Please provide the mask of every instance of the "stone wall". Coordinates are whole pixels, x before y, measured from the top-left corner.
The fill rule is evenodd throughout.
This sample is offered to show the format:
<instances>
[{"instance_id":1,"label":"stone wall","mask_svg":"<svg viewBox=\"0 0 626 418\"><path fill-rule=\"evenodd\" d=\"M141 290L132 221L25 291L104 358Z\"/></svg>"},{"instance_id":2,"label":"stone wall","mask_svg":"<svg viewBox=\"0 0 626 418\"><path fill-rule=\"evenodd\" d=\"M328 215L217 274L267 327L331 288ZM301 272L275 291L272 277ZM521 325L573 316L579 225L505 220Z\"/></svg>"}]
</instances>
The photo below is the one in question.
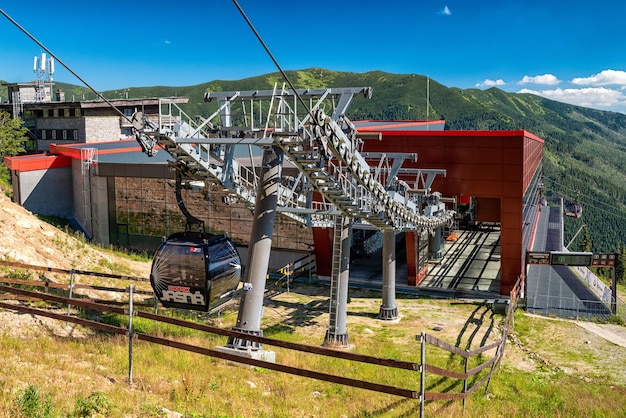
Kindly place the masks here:
<instances>
[{"instance_id":1,"label":"stone wall","mask_svg":"<svg viewBox=\"0 0 626 418\"><path fill-rule=\"evenodd\" d=\"M113 141L121 139L122 137L120 126L120 120L119 116L102 116L93 118L85 117L85 132L86 142L90 143L95 142L102 142ZM123 138L126 139L125 135Z\"/></svg>"}]
</instances>

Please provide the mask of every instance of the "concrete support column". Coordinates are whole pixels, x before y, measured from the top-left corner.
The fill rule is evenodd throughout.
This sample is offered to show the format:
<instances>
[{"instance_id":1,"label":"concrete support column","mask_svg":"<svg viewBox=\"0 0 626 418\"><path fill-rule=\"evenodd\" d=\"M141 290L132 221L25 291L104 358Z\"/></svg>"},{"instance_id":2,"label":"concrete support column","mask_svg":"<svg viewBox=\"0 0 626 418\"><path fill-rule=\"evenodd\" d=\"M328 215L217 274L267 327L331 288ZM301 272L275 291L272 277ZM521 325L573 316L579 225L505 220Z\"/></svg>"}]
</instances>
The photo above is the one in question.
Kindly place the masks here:
<instances>
[{"instance_id":1,"label":"concrete support column","mask_svg":"<svg viewBox=\"0 0 626 418\"><path fill-rule=\"evenodd\" d=\"M350 235L351 219L345 216L338 216L335 225L335 230L333 242L333 252L330 293L330 312L329 327L327 331L323 345L336 348L349 348L349 343L347 329L347 308L348 292L350 249Z\"/></svg>"},{"instance_id":2,"label":"concrete support column","mask_svg":"<svg viewBox=\"0 0 626 418\"><path fill-rule=\"evenodd\" d=\"M384 320L394 320L398 318L398 312L396 304L395 290L396 272L396 264L395 231L386 229L383 233L383 265L383 275L382 294L383 300L379 311L378 318Z\"/></svg>"},{"instance_id":3,"label":"concrete support column","mask_svg":"<svg viewBox=\"0 0 626 418\"><path fill-rule=\"evenodd\" d=\"M264 149L261 171L257 194L244 281L244 291L241 301L236 326L232 329L255 335L263 335L260 326L263 309L263 299L271 250L274 221L276 213L279 186L282 172L283 152L279 148L271 146ZM228 341L228 348L260 350L261 344L242 339L230 337Z\"/></svg>"},{"instance_id":4,"label":"concrete support column","mask_svg":"<svg viewBox=\"0 0 626 418\"><path fill-rule=\"evenodd\" d=\"M432 260L439 260L443 258L442 243L442 229L443 228L439 227L434 230L433 235L429 235L429 258Z\"/></svg>"}]
</instances>

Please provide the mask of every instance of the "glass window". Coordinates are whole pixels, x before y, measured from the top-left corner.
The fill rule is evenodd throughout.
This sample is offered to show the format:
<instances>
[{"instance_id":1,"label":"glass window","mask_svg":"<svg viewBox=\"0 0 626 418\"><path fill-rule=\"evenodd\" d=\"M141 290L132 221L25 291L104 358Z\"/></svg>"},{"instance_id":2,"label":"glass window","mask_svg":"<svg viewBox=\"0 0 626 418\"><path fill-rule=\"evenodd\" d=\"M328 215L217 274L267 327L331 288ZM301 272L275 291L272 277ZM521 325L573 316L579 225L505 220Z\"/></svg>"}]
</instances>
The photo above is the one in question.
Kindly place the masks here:
<instances>
[{"instance_id":1,"label":"glass window","mask_svg":"<svg viewBox=\"0 0 626 418\"><path fill-rule=\"evenodd\" d=\"M158 259L165 262L157 263L159 276L162 280L179 285L197 288L207 288L206 275L205 258L203 249L201 245L184 245L173 243L168 243L163 246L161 250L157 255Z\"/></svg>"}]
</instances>

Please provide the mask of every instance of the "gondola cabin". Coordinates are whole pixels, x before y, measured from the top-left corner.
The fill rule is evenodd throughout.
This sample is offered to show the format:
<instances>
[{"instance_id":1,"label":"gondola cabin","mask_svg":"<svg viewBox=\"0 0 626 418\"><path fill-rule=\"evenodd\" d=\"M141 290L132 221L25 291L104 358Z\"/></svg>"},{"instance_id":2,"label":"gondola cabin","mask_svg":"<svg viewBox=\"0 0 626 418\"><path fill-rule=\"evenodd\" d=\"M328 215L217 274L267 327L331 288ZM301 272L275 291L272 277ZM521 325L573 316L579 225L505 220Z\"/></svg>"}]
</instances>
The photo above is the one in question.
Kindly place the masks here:
<instances>
[{"instance_id":1,"label":"gondola cabin","mask_svg":"<svg viewBox=\"0 0 626 418\"><path fill-rule=\"evenodd\" d=\"M572 202L565 204L565 215L569 217L578 218L582 217L582 205L581 205L577 203L570 203Z\"/></svg>"},{"instance_id":2,"label":"gondola cabin","mask_svg":"<svg viewBox=\"0 0 626 418\"><path fill-rule=\"evenodd\" d=\"M154 256L150 277L151 284L156 296L163 306L167 307L205 311L211 310L230 300L239 283L241 276L241 264L239 255L233 243L223 235L217 235L195 232L180 232L169 236L160 246Z\"/></svg>"}]
</instances>

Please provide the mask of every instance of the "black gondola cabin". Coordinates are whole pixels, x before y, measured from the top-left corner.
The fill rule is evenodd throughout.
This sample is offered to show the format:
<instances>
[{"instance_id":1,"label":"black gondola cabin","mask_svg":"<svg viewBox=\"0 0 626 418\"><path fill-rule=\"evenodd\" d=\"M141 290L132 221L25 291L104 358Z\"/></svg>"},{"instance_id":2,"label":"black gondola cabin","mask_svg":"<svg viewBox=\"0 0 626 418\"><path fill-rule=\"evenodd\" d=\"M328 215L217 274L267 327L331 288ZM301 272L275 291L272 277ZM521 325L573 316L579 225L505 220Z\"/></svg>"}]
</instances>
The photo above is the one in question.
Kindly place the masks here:
<instances>
[{"instance_id":1,"label":"black gondola cabin","mask_svg":"<svg viewBox=\"0 0 626 418\"><path fill-rule=\"evenodd\" d=\"M237 250L230 240L223 235L215 235L197 232L180 232L169 236L161 245L155 253L150 276L151 285L159 301L166 307L208 311L228 301L236 289L241 277L241 263Z\"/></svg>"}]
</instances>

